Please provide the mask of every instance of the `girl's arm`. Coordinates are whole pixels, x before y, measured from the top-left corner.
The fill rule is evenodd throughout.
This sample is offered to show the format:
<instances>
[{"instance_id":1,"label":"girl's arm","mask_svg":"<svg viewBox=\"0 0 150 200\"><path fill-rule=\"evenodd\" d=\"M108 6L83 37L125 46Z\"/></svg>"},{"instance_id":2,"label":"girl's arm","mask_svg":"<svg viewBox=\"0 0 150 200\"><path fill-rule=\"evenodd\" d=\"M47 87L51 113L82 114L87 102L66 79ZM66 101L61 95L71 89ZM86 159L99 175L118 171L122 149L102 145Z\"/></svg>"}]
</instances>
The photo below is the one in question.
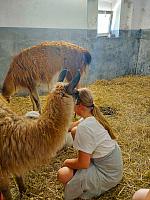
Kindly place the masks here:
<instances>
[{"instance_id":1,"label":"girl's arm","mask_svg":"<svg viewBox=\"0 0 150 200\"><path fill-rule=\"evenodd\" d=\"M64 166L66 166L72 169L85 169L89 167L91 160L91 154L86 153L82 151L79 151L78 153L78 157L73 159L66 159L64 162Z\"/></svg>"},{"instance_id":2,"label":"girl's arm","mask_svg":"<svg viewBox=\"0 0 150 200\"><path fill-rule=\"evenodd\" d=\"M77 126L78 126L79 122L80 124L81 118L80 120L73 122L72 123L69 129L68 130L69 133L72 129L73 128Z\"/></svg>"}]
</instances>

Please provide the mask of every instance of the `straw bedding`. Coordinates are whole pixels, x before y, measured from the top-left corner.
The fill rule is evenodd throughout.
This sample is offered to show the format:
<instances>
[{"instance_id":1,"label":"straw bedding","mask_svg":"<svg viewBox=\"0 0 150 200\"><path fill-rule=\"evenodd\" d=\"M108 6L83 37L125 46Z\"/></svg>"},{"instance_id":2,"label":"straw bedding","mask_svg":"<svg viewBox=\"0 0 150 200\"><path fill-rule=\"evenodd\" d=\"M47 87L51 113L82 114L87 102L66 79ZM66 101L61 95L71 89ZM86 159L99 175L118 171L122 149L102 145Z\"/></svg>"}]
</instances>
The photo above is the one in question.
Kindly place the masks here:
<instances>
[{"instance_id":1,"label":"straw bedding","mask_svg":"<svg viewBox=\"0 0 150 200\"><path fill-rule=\"evenodd\" d=\"M128 76L126 77L121 77L111 80L99 80L88 86L93 92L95 102L112 125L117 134L117 140L122 150L124 165L124 175L123 179L119 185L102 195L98 200L127 200L131 199L134 192L140 188L150 188L150 76ZM53 200L59 200L63 199L63 187L57 180L57 171L61 166L63 161L67 158L71 158L76 156L76 151L71 147L66 147L59 151L56 157L52 159L51 163L36 170L32 171L25 175L25 183L27 187L27 194L24 194L22 200L38 200L42 199ZM29 97L14 97L10 105L18 114L24 114L28 111L32 110L32 106ZM14 199L18 200L18 191L12 177L11 182L11 189ZM42 106L45 100L45 96L41 96Z\"/></svg>"}]
</instances>

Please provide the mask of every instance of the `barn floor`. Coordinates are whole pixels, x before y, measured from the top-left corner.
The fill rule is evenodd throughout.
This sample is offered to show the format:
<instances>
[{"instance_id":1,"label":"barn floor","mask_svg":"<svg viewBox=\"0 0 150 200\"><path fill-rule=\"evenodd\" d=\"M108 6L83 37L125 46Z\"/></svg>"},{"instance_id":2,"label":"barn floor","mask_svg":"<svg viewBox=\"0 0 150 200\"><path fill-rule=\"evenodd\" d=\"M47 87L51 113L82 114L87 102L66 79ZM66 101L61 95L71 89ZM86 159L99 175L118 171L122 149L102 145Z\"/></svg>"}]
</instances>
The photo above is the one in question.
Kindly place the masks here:
<instances>
[{"instance_id":1,"label":"barn floor","mask_svg":"<svg viewBox=\"0 0 150 200\"><path fill-rule=\"evenodd\" d=\"M145 187L146 188L150 188L150 116L150 76L130 76L126 77L122 77L111 80L112 81L104 80L98 81L88 86L93 92L96 103L114 128L118 137L118 142L122 150L124 165L124 175L123 179L119 185L97 198L99 200L130 200L135 190ZM56 177L57 171L61 166L65 159L74 157L76 154L75 150L71 147L64 147L57 155L47 166L43 166L39 169L27 173L25 177L25 181L29 195L25 194L21 200L39 200L43 199L50 200L59 200L63 199L63 186L57 181ZM20 114L24 114L28 111L32 110L31 103L28 97L12 97L11 107ZM11 180L11 191L15 200L19 200L18 191L12 178ZM42 106L45 100L45 96L41 96Z\"/></svg>"}]
</instances>

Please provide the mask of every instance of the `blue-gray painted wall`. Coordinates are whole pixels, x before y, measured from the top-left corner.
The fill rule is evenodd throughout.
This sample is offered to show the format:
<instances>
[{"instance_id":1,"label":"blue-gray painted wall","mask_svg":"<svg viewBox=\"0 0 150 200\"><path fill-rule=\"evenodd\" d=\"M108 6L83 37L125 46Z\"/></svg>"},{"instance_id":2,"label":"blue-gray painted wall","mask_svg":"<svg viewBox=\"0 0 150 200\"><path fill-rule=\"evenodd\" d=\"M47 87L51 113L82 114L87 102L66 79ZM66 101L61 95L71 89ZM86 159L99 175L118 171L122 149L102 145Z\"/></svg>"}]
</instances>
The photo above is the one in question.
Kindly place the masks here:
<instances>
[{"instance_id":1,"label":"blue-gray painted wall","mask_svg":"<svg viewBox=\"0 0 150 200\"><path fill-rule=\"evenodd\" d=\"M131 74L142 74L146 75L150 74L150 30L120 31L120 36L117 38L97 37L96 30L70 29L62 29L40 28L14 28L0 27L0 88L2 84L10 63L14 55L24 48L30 47L39 43L43 41L60 40L64 40L72 42L88 49L92 56L92 60L87 77L85 77L85 82L88 83L94 82L97 79L111 79L119 76Z\"/></svg>"}]
</instances>

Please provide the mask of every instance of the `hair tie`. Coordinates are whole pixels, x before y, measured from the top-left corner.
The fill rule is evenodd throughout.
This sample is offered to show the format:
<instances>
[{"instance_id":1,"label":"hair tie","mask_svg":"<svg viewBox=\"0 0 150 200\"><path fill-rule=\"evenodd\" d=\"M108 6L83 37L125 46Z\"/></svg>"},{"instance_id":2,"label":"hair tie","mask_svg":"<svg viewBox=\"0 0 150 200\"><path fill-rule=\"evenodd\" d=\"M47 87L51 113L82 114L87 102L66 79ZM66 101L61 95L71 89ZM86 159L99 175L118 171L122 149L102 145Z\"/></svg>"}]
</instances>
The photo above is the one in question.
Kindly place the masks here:
<instances>
[{"instance_id":1,"label":"hair tie","mask_svg":"<svg viewBox=\"0 0 150 200\"><path fill-rule=\"evenodd\" d=\"M89 106L85 106L88 107L90 107L88 108L93 107L94 109L94 104L93 104Z\"/></svg>"}]
</instances>

